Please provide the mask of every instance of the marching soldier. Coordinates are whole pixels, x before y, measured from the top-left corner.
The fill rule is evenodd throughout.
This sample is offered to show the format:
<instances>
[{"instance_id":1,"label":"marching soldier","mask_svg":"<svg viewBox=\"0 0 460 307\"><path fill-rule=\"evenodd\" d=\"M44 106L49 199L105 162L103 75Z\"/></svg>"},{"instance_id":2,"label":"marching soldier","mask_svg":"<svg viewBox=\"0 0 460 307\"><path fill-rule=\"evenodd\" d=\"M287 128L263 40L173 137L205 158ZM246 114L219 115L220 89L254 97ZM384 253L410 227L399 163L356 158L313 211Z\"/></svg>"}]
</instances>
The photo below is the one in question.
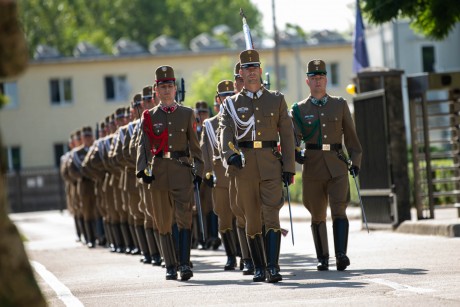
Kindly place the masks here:
<instances>
[{"instance_id":1,"label":"marching soldier","mask_svg":"<svg viewBox=\"0 0 460 307\"><path fill-rule=\"evenodd\" d=\"M160 266L162 262L162 258L160 246L159 233L153 215L153 205L151 193L149 187L151 185L139 184L138 185L141 200L138 206L144 215L144 226L149 254L144 256L144 263L150 263L155 266ZM137 150L140 136L145 137L145 135L141 135L141 131L142 127L140 123L141 119L139 118L139 124L136 124L133 131L133 135L130 140L128 152L129 156L128 160L134 163L134 168L138 166L137 159ZM155 94L154 87L150 86L146 86L143 88L142 101L142 106L143 110L149 110L158 105L158 100ZM136 169L134 174L137 174ZM126 152L124 149L124 155Z\"/></svg>"},{"instance_id":2,"label":"marching soldier","mask_svg":"<svg viewBox=\"0 0 460 307\"><path fill-rule=\"evenodd\" d=\"M75 143L74 138L74 132L72 132L69 139L68 143L69 151L61 156L60 163L60 173L61 177L64 181L67 209L70 214L74 216L74 220L76 232L76 240L77 242L81 241L81 235L82 233L80 227L80 222L77 216L73 206L74 191L73 186L72 178L69 176L68 167L71 160L71 153Z\"/></svg>"},{"instance_id":3,"label":"marching soldier","mask_svg":"<svg viewBox=\"0 0 460 307\"><path fill-rule=\"evenodd\" d=\"M218 220L216 215L213 210L212 188L203 183L202 183L200 187L200 197L202 208L204 230L206 239L206 242L200 242L201 248L204 249L212 248L216 251L221 244L221 241L218 236ZM197 124L197 133L198 139L201 143L203 134L202 134L204 122L206 120L209 118L209 111L208 104L204 101L198 101L195 105L195 109ZM202 240L202 236L197 232L199 240ZM194 216L196 224L198 222L197 220L198 216L196 215Z\"/></svg>"},{"instance_id":4,"label":"marching soldier","mask_svg":"<svg viewBox=\"0 0 460 307\"><path fill-rule=\"evenodd\" d=\"M284 203L282 188L282 182L290 184L295 173L294 152L294 139L292 131L292 122L288 114L287 106L284 97L281 93L266 90L261 83L262 70L260 66L259 55L256 50L246 50L240 53L240 73L244 80L244 88L240 93L226 99L220 125L222 130L221 139L222 153L230 168L234 169L236 178L237 204L243 208L246 218L246 233L255 268L253 281L258 282L267 280L273 283L282 280L278 265L281 237L279 211ZM262 212L266 229L265 235L262 232ZM281 144L281 154L277 149L278 138ZM263 236L266 242L266 251L264 251ZM236 138L237 144L232 143Z\"/></svg>"},{"instance_id":5,"label":"marching soldier","mask_svg":"<svg viewBox=\"0 0 460 307\"><path fill-rule=\"evenodd\" d=\"M122 205L117 208L121 215L122 225L122 232L125 239L125 242L128 241L129 251L132 255L140 254L140 250L135 228L135 214L133 214L133 210L140 211L137 209L138 201L136 197L138 194L138 190L125 189L126 178L127 174L125 170L126 164L123 153L123 146L125 139L130 137L129 132L129 124L131 121L133 113L130 107L126 107L124 113L123 124L117 130L117 135L113 141L113 151L111 151L112 160L114 164L118 169L119 172L118 183L115 190L119 191L118 197L121 195L121 199L118 199ZM130 207L130 195L134 193L135 192L136 196L131 195L131 197L136 204L131 204L133 208ZM133 173L133 178L135 178L135 173ZM138 97L140 102L140 94ZM123 221L127 221L124 224Z\"/></svg>"},{"instance_id":6,"label":"marching soldier","mask_svg":"<svg viewBox=\"0 0 460 307\"><path fill-rule=\"evenodd\" d=\"M203 123L203 135L200 142L203 155L205 170L205 175L204 182L209 189L212 189L212 202L214 211L218 218L218 229L222 239L227 256L227 262L223 270L234 270L236 266L237 245L235 236L233 230L233 222L234 216L230 206L229 182L229 178L225 176L226 171L221 159L219 141L220 132L218 129L221 112L209 119L205 119ZM218 83L217 89L218 95L217 100L224 99L228 96L234 95L233 81L229 80L224 80Z\"/></svg>"},{"instance_id":7,"label":"marching soldier","mask_svg":"<svg viewBox=\"0 0 460 307\"><path fill-rule=\"evenodd\" d=\"M306 155L302 156L300 151L296 151L296 161L302 165L303 195L303 203L312 216L311 227L318 261L317 270L328 270L329 264L329 254L326 225L327 205L329 201L333 223L333 231L337 271L343 271L350 265L350 259L346 256L349 226L346 211L350 199L347 166L337 155L343 151L342 138L351 159L353 171L358 174L361 161L362 150L347 103L343 98L328 95L326 91L327 81L326 63L321 60L313 60L308 63L306 84L310 87L310 96L304 100L293 105L292 112L296 136L298 144L302 139L305 143Z\"/></svg>"},{"instance_id":8,"label":"marching soldier","mask_svg":"<svg viewBox=\"0 0 460 307\"><path fill-rule=\"evenodd\" d=\"M146 264L152 264L152 255L156 264L161 264L161 257L157 247L155 252L151 254L149 250L149 244L156 244L155 240L153 236L153 232L147 234L144 226L145 220L145 216L143 208L140 206L141 200L140 185L138 187L135 169L136 165L136 157L129 154L129 145L134 135L134 129L140 125L140 116L142 112L142 94L135 94L132 102L133 112L133 120L128 125L122 148L123 158L123 164L125 165L124 178L124 190L128 192L128 205L130 213L134 218L135 232L143 257L142 262Z\"/></svg>"},{"instance_id":9,"label":"marching soldier","mask_svg":"<svg viewBox=\"0 0 460 307\"><path fill-rule=\"evenodd\" d=\"M190 265L191 231L192 221L192 207L191 202L193 185L198 185L202 182L203 163L196 131L196 122L193 110L178 104L174 99L176 92L174 69L169 66L160 66L155 70L156 84L156 90L161 103L156 107L143 113L142 125L143 129L139 137L137 175L145 183L154 183L151 187L152 193L154 217L159 230L161 250L164 256L167 280L177 279L177 263L171 229L174 215L179 231L179 268L181 280L189 280L193 275ZM149 168L149 164L153 156L153 173Z\"/></svg>"},{"instance_id":10,"label":"marching soldier","mask_svg":"<svg viewBox=\"0 0 460 307\"><path fill-rule=\"evenodd\" d=\"M240 250L242 261L242 266L240 262L240 268L242 271L243 275L250 275L254 274L254 265L250 253L247 239L246 234L246 220L243 209L238 205L237 200L237 193L236 186L235 173L234 168L227 168L227 174L229 177L230 204L232 211L236 217L235 221L236 230L239 243ZM238 94L242 90L244 85L244 81L240 74L240 63L236 62L234 70L234 85L235 93ZM220 98L218 102L222 102ZM236 143L234 139L233 143Z\"/></svg>"},{"instance_id":11,"label":"marching soldier","mask_svg":"<svg viewBox=\"0 0 460 307\"><path fill-rule=\"evenodd\" d=\"M95 244L97 231L96 230L96 221L97 217L95 193L95 182L86 174L85 174L82 168L82 164L86 156L91 145L93 144L94 140L91 127L83 127L81 134L83 135L83 144L76 148L72 155L72 162L69 169L69 174L77 180L77 192L80 197L79 202L79 206L81 210L84 222L84 227L86 235L86 243L89 248L94 248Z\"/></svg>"}]
</instances>

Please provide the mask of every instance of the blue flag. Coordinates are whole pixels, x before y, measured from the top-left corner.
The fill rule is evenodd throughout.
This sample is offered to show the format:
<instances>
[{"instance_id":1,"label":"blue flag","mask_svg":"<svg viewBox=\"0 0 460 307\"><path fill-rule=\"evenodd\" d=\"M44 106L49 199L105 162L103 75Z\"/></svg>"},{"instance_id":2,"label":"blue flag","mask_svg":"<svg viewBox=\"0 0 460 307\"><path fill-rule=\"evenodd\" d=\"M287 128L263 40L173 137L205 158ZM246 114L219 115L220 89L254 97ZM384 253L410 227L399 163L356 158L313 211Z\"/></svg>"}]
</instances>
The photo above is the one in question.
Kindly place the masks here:
<instances>
[{"instance_id":1,"label":"blue flag","mask_svg":"<svg viewBox=\"0 0 460 307\"><path fill-rule=\"evenodd\" d=\"M364 26L361 13L359 4L359 0L356 0L356 20L355 29L353 37L353 72L357 74L360 70L369 66L369 63L365 38L364 33Z\"/></svg>"}]
</instances>

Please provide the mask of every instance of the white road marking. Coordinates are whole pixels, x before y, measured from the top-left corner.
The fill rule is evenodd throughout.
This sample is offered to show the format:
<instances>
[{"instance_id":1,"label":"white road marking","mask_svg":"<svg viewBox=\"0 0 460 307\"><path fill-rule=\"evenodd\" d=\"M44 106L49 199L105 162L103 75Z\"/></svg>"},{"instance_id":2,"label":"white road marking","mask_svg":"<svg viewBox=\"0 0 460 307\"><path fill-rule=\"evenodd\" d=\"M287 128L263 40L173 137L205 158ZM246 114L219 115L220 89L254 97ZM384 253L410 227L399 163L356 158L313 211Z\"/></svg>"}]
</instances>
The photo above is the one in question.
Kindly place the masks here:
<instances>
[{"instance_id":1,"label":"white road marking","mask_svg":"<svg viewBox=\"0 0 460 307\"><path fill-rule=\"evenodd\" d=\"M31 265L33 266L36 271L55 292L60 300L68 307L82 307L84 306L80 300L74 296L69 289L62 283L49 271L43 265L36 261L31 261Z\"/></svg>"},{"instance_id":2,"label":"white road marking","mask_svg":"<svg viewBox=\"0 0 460 307\"><path fill-rule=\"evenodd\" d=\"M418 293L420 294L425 293L433 292L436 290L431 289L412 287L413 286L403 285L398 283L383 279L377 278L373 278L375 279L365 279L368 281L390 287L396 290L406 291Z\"/></svg>"}]
</instances>

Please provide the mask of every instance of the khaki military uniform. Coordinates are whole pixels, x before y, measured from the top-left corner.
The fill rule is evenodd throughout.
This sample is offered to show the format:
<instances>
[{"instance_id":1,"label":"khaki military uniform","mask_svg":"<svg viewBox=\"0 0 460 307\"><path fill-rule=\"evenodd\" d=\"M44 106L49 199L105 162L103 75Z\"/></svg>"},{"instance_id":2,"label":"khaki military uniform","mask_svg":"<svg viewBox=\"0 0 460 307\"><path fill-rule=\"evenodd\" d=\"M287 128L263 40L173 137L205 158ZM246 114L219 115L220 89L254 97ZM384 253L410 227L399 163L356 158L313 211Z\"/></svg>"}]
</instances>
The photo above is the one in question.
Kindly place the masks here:
<instances>
[{"instance_id":1,"label":"khaki military uniform","mask_svg":"<svg viewBox=\"0 0 460 307\"><path fill-rule=\"evenodd\" d=\"M153 160L153 172L155 179L151 186L153 202L154 215L160 234L170 233L173 219L173 212L175 217L179 229L191 229L192 213L191 200L193 196L193 185L192 164L193 162L198 176L203 177L203 161L201 155L201 151L195 129L196 125L193 109L176 104L176 110L165 112L160 105L148 111L153 127L153 133L158 136L167 131L167 146L171 158L167 158L163 152L163 157L157 154ZM151 149L153 145L142 130L139 140L137 166L138 171L148 169L147 161L152 159ZM144 118L141 125L145 125Z\"/></svg>"},{"instance_id":2,"label":"khaki military uniform","mask_svg":"<svg viewBox=\"0 0 460 307\"><path fill-rule=\"evenodd\" d=\"M292 131L292 121L288 115L286 102L283 95L278 92L271 92L262 87L257 93L249 93L245 91L226 99L224 103L224 109L220 123L222 131L221 140L223 154L226 160L234 153L227 144L234 141L236 135L241 137L236 145L244 154L246 161L245 167L237 170L233 165L229 166L229 171L235 173L238 205L242 207L246 218L246 231L248 236L253 236L262 232L261 213L264 217L266 228L280 230L279 217L279 211L284 203L282 192L282 172L295 173L294 158L294 139ZM236 126L230 112L231 108L231 103L239 121L246 121L254 115L254 129L250 130L243 136L244 130ZM281 161L274 152L278 139L280 139L282 152ZM242 147L240 142L254 142L253 148ZM271 141L271 145L263 147L266 143ZM255 148L260 144L262 148Z\"/></svg>"},{"instance_id":3,"label":"khaki military uniform","mask_svg":"<svg viewBox=\"0 0 460 307\"><path fill-rule=\"evenodd\" d=\"M214 134L214 135L218 141L220 133L218 133L219 121L220 116L219 114L209 119L206 119L203 124L203 136L201 142L201 147L203 154L205 173L215 174L216 184L212 191L213 205L214 211L218 217L219 225L219 231L224 232L233 228L233 223L234 215L230 208L229 179L226 175L226 168L223 166L221 157L218 148L215 147L210 140L210 137L206 134Z\"/></svg>"},{"instance_id":4,"label":"khaki military uniform","mask_svg":"<svg viewBox=\"0 0 460 307\"><path fill-rule=\"evenodd\" d=\"M323 107L313 104L310 97L298 103L298 114L293 113L297 141L304 139L306 146L306 160L303 166L302 176L303 182L303 203L312 215L312 223L326 222L327 203L330 203L332 218L346 218L346 209L350 199L349 193L348 172L347 165L337 157L337 148L342 147L342 138L353 164L360 167L362 151L347 103L343 98L328 96L327 102ZM307 149L315 147L315 149Z\"/></svg>"}]
</instances>

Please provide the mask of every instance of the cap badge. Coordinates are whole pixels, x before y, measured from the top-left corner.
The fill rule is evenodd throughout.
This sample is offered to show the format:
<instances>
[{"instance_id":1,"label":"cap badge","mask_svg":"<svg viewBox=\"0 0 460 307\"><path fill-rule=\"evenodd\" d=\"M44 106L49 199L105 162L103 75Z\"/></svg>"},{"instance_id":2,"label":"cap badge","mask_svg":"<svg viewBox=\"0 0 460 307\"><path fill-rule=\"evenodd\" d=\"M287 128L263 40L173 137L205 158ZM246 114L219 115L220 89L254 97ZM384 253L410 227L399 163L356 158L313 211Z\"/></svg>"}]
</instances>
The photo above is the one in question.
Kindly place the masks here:
<instances>
[{"instance_id":1,"label":"cap badge","mask_svg":"<svg viewBox=\"0 0 460 307\"><path fill-rule=\"evenodd\" d=\"M314 65L320 65L321 61L319 60L315 60L314 63Z\"/></svg>"},{"instance_id":2,"label":"cap badge","mask_svg":"<svg viewBox=\"0 0 460 307\"><path fill-rule=\"evenodd\" d=\"M163 72L166 72L167 71L167 67L165 66L164 66L161 68Z\"/></svg>"},{"instance_id":3,"label":"cap badge","mask_svg":"<svg viewBox=\"0 0 460 307\"><path fill-rule=\"evenodd\" d=\"M248 52L248 54L251 54L252 53L250 49Z\"/></svg>"}]
</instances>

